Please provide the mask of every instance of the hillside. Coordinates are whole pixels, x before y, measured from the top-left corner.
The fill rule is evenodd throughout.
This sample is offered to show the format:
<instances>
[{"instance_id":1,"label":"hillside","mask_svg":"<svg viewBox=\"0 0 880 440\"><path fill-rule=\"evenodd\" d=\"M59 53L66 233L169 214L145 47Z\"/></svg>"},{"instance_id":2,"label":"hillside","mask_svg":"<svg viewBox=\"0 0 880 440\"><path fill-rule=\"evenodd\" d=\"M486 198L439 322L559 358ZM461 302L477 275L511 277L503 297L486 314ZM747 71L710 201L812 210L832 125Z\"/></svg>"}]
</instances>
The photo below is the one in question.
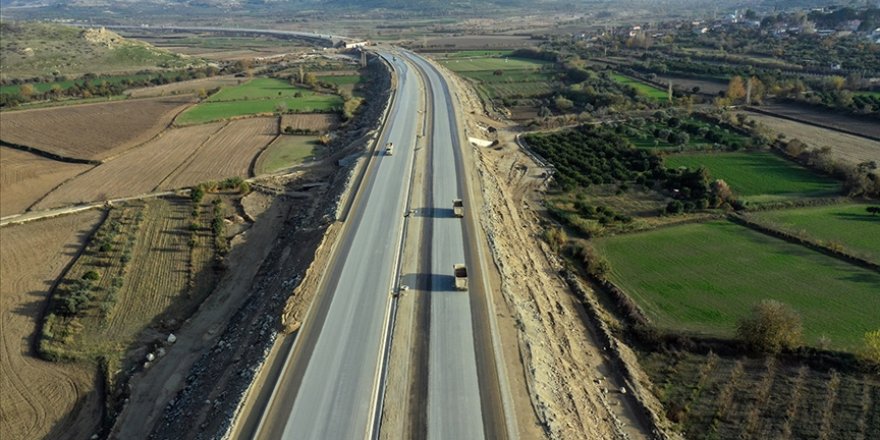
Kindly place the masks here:
<instances>
[{"instance_id":1,"label":"hillside","mask_svg":"<svg viewBox=\"0 0 880 440\"><path fill-rule=\"evenodd\" d=\"M13 78L54 75L69 75L76 76L88 73L98 74L136 71L144 69L187 67L197 61L191 58L154 47L144 42L126 39L113 32L102 29L84 29L59 24L24 22L1 22L0 30L0 72L4 78Z\"/></svg>"}]
</instances>

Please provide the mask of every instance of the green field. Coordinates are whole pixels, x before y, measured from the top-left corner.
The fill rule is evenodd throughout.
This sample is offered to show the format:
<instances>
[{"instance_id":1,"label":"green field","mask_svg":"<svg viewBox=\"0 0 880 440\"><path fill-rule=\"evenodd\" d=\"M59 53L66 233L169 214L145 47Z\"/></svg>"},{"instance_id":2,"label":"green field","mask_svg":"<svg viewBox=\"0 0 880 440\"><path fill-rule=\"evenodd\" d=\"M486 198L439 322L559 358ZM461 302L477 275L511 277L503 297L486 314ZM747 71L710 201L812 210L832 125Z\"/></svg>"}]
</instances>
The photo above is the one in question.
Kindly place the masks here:
<instances>
[{"instance_id":1,"label":"green field","mask_svg":"<svg viewBox=\"0 0 880 440\"><path fill-rule=\"evenodd\" d=\"M280 107L284 111L307 112L315 112L332 111L341 107L343 101L338 95L322 94L293 86L282 80L263 78L258 78L238 86L224 89L212 96L205 102L199 104L180 115L175 122L179 125L183 125L206 122L239 116L277 112Z\"/></svg>"},{"instance_id":2,"label":"green field","mask_svg":"<svg viewBox=\"0 0 880 440\"><path fill-rule=\"evenodd\" d=\"M880 262L880 216L872 215L865 210L870 205L858 204L849 204L818 207L759 212L752 214L752 218L769 226L799 235L803 234L812 238L826 243L830 242L840 244L855 254L876 262Z\"/></svg>"},{"instance_id":3,"label":"green field","mask_svg":"<svg viewBox=\"0 0 880 440\"><path fill-rule=\"evenodd\" d=\"M805 344L815 344L822 335L830 337L832 349L851 350L859 349L864 333L880 328L880 273L854 266L804 247L773 238L726 221L691 224L596 240L597 249L610 261L612 279L639 304L658 327L723 337L732 337L737 319L747 314L753 304L765 299L774 299L792 306L803 318Z\"/></svg>"},{"instance_id":4,"label":"green field","mask_svg":"<svg viewBox=\"0 0 880 440\"><path fill-rule=\"evenodd\" d=\"M297 87L291 85L286 81L273 78L256 78L242 84L234 87L225 88L210 97L206 102L216 102L280 98L293 98L295 94L299 93L304 97L312 96L316 94L310 90Z\"/></svg>"},{"instance_id":5,"label":"green field","mask_svg":"<svg viewBox=\"0 0 880 440\"><path fill-rule=\"evenodd\" d=\"M352 85L357 84L360 80L360 75L323 75L317 77L318 81L333 84L338 86L345 85Z\"/></svg>"},{"instance_id":6,"label":"green field","mask_svg":"<svg viewBox=\"0 0 880 440\"><path fill-rule=\"evenodd\" d=\"M634 87L638 92L640 94L649 98L657 100L667 100L668 96L667 92L658 88L649 85L623 75L614 73L616 74L612 74L612 79L621 84Z\"/></svg>"},{"instance_id":7,"label":"green field","mask_svg":"<svg viewBox=\"0 0 880 440\"><path fill-rule=\"evenodd\" d=\"M806 169L770 153L764 152L737 153L708 153L669 155L664 160L667 167L673 168L682 167L697 168L701 166L706 167L713 178L725 180L739 198L749 202L766 202L795 197L822 196L832 195L840 192L841 186L838 182L818 175Z\"/></svg>"},{"instance_id":8,"label":"green field","mask_svg":"<svg viewBox=\"0 0 880 440\"><path fill-rule=\"evenodd\" d=\"M880 98L880 91L860 91L852 93L857 96L868 96L876 98Z\"/></svg>"},{"instance_id":9,"label":"green field","mask_svg":"<svg viewBox=\"0 0 880 440\"><path fill-rule=\"evenodd\" d=\"M321 148L317 141L317 136L291 136L285 135L280 137L268 147L259 160L258 165L258 173L262 174L267 173L272 173L301 163L314 157Z\"/></svg>"},{"instance_id":10,"label":"green field","mask_svg":"<svg viewBox=\"0 0 880 440\"><path fill-rule=\"evenodd\" d=\"M542 68L553 64L541 61L510 58L483 57L479 58L455 59L441 61L445 66L461 75L474 81L477 89L484 99L503 99L508 98L515 99L540 97L550 95L554 89L554 72Z\"/></svg>"}]
</instances>

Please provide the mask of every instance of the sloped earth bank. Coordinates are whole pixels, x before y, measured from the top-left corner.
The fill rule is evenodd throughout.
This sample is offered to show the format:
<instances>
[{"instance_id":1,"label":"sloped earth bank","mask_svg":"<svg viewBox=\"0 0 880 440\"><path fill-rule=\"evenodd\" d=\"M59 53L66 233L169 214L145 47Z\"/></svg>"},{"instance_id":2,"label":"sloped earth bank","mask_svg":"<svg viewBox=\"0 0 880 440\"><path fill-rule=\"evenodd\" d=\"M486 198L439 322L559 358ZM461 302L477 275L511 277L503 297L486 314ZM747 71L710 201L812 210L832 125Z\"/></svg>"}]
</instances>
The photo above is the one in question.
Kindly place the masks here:
<instances>
[{"instance_id":1,"label":"sloped earth bank","mask_svg":"<svg viewBox=\"0 0 880 440\"><path fill-rule=\"evenodd\" d=\"M252 227L234 239L232 251L225 261L227 270L218 287L176 334L177 340L158 363L133 378L128 402L115 422L110 437L123 439L147 437L157 439L202 438L223 438L228 436L235 415L241 406L248 388L263 364L281 329L281 317L285 302L301 281L335 216L335 211L347 187L352 168L337 166L335 160L362 149L364 139L375 129L382 111L388 100L389 84L384 64L371 62L368 70L377 77L365 107L330 147L339 154L331 155L325 166L310 167L308 171L290 176L265 178L252 186L258 194L248 196L242 203L244 216L257 219Z\"/></svg>"},{"instance_id":2,"label":"sloped earth bank","mask_svg":"<svg viewBox=\"0 0 880 440\"><path fill-rule=\"evenodd\" d=\"M79 252L85 240L100 221L102 214L98 209L19 225L11 225L0 229L0 339L3 347L0 356L0 435L3 439L88 438L98 430L102 412L100 393L96 387L97 369L93 364L47 362L37 358L32 349L38 328L37 324L51 287Z\"/></svg>"},{"instance_id":3,"label":"sloped earth bank","mask_svg":"<svg viewBox=\"0 0 880 440\"><path fill-rule=\"evenodd\" d=\"M652 433L653 428L633 395L633 391L616 370L619 353L603 343L594 323L590 321L581 301L573 294L560 274L562 264L541 238L541 215L537 212L545 185L544 171L516 147L512 132L501 123L482 116L483 109L464 81L454 80L466 119L468 136L486 139L494 138L483 127L492 126L499 129L499 147L473 147L470 175L478 177L482 198L473 206L482 206L480 221L489 241L489 247L500 276L500 296L495 297L501 335L521 438L534 438L530 422L536 419L547 439L635 439L662 436ZM524 405L530 405L533 413L526 417ZM620 391L625 385L626 393Z\"/></svg>"}]
</instances>

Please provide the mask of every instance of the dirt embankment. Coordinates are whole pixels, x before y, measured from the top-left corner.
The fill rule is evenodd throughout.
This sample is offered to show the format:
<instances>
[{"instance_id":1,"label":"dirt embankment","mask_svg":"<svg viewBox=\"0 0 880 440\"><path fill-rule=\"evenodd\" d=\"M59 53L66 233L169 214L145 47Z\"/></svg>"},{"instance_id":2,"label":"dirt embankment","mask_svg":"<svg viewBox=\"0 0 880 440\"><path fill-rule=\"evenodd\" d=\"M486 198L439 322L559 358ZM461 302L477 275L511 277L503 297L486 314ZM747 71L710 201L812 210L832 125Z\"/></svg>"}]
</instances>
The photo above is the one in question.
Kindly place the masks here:
<instances>
[{"instance_id":1,"label":"dirt embankment","mask_svg":"<svg viewBox=\"0 0 880 440\"><path fill-rule=\"evenodd\" d=\"M502 341L510 341L507 346L516 344L517 352L507 357L509 376L518 418L524 418L524 399L528 402L543 431L540 435L553 439L608 438L651 438L652 434L637 406L633 404L631 390L620 391L627 383L615 372L612 354L589 322L584 307L560 275L561 264L542 239L542 218L539 212L546 181L545 170L515 147L514 132L501 123L482 116L482 106L471 97L462 81L455 81L466 113L471 115L466 122L469 136L486 139L498 136L499 147L474 147L475 164L482 195L481 224L489 240L489 247L499 273L502 303L497 305ZM520 421L521 437L530 438L538 434ZM498 134L487 133L487 126L498 128Z\"/></svg>"},{"instance_id":2,"label":"dirt embankment","mask_svg":"<svg viewBox=\"0 0 880 440\"><path fill-rule=\"evenodd\" d=\"M19 225L0 228L0 324L0 341L2 345L0 356L0 432L4 439L87 438L96 432L102 412L99 392L95 389L97 370L94 365L75 363L51 363L36 358L32 348L46 299L52 286L77 253L101 217L101 211L91 211Z\"/></svg>"}]
</instances>

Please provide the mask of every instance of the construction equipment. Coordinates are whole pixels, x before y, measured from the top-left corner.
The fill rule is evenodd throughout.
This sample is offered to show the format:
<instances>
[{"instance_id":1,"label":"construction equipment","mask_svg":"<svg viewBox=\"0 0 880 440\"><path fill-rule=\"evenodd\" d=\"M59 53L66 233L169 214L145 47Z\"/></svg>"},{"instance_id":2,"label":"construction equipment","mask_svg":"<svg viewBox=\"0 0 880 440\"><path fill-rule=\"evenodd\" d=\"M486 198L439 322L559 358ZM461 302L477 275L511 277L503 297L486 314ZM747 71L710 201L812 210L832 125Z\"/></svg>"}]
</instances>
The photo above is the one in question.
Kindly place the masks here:
<instances>
[{"instance_id":1,"label":"construction equipment","mask_svg":"<svg viewBox=\"0 0 880 440\"><path fill-rule=\"evenodd\" d=\"M468 289L468 274L466 266L463 264L453 264L454 281L455 289L463 291Z\"/></svg>"},{"instance_id":2,"label":"construction equipment","mask_svg":"<svg viewBox=\"0 0 880 440\"><path fill-rule=\"evenodd\" d=\"M453 202L453 213L455 217L464 218L463 203L462 199L454 199Z\"/></svg>"}]
</instances>

